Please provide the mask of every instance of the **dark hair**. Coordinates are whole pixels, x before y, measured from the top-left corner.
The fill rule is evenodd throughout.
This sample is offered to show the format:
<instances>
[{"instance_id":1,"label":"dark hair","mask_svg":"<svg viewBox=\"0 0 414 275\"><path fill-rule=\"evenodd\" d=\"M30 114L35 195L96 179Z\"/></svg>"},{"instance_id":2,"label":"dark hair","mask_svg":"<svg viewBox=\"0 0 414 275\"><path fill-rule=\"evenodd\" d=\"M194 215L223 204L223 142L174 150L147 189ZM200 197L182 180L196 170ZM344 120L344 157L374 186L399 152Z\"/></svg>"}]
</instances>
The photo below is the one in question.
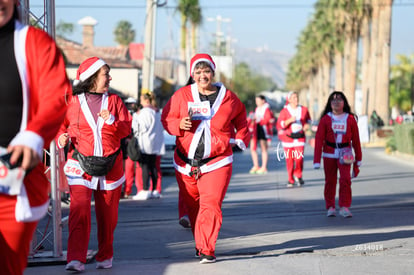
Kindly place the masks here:
<instances>
[{"instance_id":1,"label":"dark hair","mask_svg":"<svg viewBox=\"0 0 414 275\"><path fill-rule=\"evenodd\" d=\"M259 98L267 102L266 97L264 95L258 94L260 95L256 95L256 98Z\"/></svg>"},{"instance_id":2,"label":"dark hair","mask_svg":"<svg viewBox=\"0 0 414 275\"><path fill-rule=\"evenodd\" d=\"M208 62L204 61L199 61L201 62L198 62L194 68L194 70L199 68L203 68L208 67L212 70L213 74L213 77L215 72L214 70ZM190 76L185 86L190 85L194 83L195 83L195 82L192 76Z\"/></svg>"},{"instance_id":3,"label":"dark hair","mask_svg":"<svg viewBox=\"0 0 414 275\"><path fill-rule=\"evenodd\" d=\"M20 20L20 17L18 8L15 4L14 6L13 16L12 18L16 20Z\"/></svg>"},{"instance_id":4,"label":"dark hair","mask_svg":"<svg viewBox=\"0 0 414 275\"><path fill-rule=\"evenodd\" d=\"M337 97L339 96L343 99L344 103L343 111L347 113L352 114L357 120L357 116L353 113L351 112L351 108L345 95L342 91L333 91L329 96L325 107L322 113L321 114L321 118L328 113L333 111L332 110L331 103L335 96Z\"/></svg>"},{"instance_id":5,"label":"dark hair","mask_svg":"<svg viewBox=\"0 0 414 275\"><path fill-rule=\"evenodd\" d=\"M72 93L74 95L76 95L88 92L94 89L95 85L95 81L97 78L100 71L102 67L100 69L91 76L85 80L84 81L80 81L77 85L73 86ZM104 65L104 66L108 66L109 69L109 67L108 65Z\"/></svg>"},{"instance_id":6,"label":"dark hair","mask_svg":"<svg viewBox=\"0 0 414 275\"><path fill-rule=\"evenodd\" d=\"M196 82L194 80L191 75L189 78L190 79L188 79L186 84L184 85L186 86L190 85Z\"/></svg>"}]
</instances>

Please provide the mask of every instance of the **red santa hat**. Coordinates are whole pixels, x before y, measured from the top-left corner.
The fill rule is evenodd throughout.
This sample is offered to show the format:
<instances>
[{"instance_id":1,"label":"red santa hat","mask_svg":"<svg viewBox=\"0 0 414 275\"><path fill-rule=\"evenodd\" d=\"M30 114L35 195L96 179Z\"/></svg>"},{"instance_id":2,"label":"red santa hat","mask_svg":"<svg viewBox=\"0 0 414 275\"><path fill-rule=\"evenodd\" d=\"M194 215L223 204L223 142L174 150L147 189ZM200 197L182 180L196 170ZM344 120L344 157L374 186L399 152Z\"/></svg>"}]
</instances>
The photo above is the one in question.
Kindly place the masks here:
<instances>
[{"instance_id":1,"label":"red santa hat","mask_svg":"<svg viewBox=\"0 0 414 275\"><path fill-rule=\"evenodd\" d=\"M81 82L84 81L90 77L94 74L102 67L107 64L103 60L97 57L91 57L82 62L79 67L77 71L76 79L74 80L73 85L75 86Z\"/></svg>"},{"instance_id":2,"label":"red santa hat","mask_svg":"<svg viewBox=\"0 0 414 275\"><path fill-rule=\"evenodd\" d=\"M286 97L286 100L285 105L286 107L289 103L289 101L292 95L296 93L295 91L289 91Z\"/></svg>"},{"instance_id":3,"label":"red santa hat","mask_svg":"<svg viewBox=\"0 0 414 275\"><path fill-rule=\"evenodd\" d=\"M191 60L190 65L191 71L190 69L190 74L193 78L193 75L196 65L201 62L207 62L213 71L215 71L216 67L216 66L212 58L209 54L199 53L201 54L196 54Z\"/></svg>"}]
</instances>

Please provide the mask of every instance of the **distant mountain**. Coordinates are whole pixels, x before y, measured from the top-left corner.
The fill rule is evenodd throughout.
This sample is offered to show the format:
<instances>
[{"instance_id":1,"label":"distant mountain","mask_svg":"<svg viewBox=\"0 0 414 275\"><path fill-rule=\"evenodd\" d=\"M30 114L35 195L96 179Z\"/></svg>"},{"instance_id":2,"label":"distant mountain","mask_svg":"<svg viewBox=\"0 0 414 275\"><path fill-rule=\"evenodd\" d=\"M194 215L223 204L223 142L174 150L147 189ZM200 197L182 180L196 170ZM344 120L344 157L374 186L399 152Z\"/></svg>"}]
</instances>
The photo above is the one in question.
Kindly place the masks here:
<instances>
[{"instance_id":1,"label":"distant mountain","mask_svg":"<svg viewBox=\"0 0 414 275\"><path fill-rule=\"evenodd\" d=\"M247 49L237 48L234 55L235 56L234 60L236 64L244 62L248 64L251 69L257 73L272 78L279 88L284 88L285 84L285 79L289 61L292 56L288 54L274 51L264 48L251 49Z\"/></svg>"}]
</instances>

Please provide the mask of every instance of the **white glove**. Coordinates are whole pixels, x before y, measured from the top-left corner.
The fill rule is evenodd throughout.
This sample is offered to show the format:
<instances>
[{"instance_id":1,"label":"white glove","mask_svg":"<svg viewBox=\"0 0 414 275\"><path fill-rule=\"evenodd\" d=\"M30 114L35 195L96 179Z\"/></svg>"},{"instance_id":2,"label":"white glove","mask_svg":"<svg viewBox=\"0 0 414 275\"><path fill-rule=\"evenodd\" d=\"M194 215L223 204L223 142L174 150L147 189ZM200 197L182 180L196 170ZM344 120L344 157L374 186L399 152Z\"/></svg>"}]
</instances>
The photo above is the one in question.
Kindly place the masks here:
<instances>
[{"instance_id":1,"label":"white glove","mask_svg":"<svg viewBox=\"0 0 414 275\"><path fill-rule=\"evenodd\" d=\"M320 169L320 165L321 167L320 163L314 163L313 166L314 169Z\"/></svg>"}]
</instances>

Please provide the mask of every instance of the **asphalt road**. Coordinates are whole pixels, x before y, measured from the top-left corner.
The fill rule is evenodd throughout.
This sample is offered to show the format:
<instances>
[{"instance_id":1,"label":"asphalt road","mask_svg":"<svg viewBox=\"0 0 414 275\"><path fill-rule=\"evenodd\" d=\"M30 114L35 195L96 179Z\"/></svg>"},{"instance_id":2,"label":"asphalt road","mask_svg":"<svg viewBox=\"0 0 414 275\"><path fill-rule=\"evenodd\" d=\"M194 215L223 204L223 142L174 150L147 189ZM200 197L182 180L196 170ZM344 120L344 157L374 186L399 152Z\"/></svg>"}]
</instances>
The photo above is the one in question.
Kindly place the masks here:
<instances>
[{"instance_id":1,"label":"asphalt road","mask_svg":"<svg viewBox=\"0 0 414 275\"><path fill-rule=\"evenodd\" d=\"M353 181L353 201L351 209L354 217L346 219L341 217L327 218L323 197L324 176L322 170L312 170L313 149L308 145L305 150L304 187L286 188L287 178L284 161L276 151L278 144L276 140L270 149L269 172L265 175L250 175L251 160L249 151L235 153L233 176L223 206L223 222L216 248L217 263L200 265L194 257L194 244L191 231L178 225L178 212L177 207L178 189L173 175L164 175L162 196L160 200L139 201L121 200L119 210L119 221L115 234L115 251L113 268L109 270L96 270L94 260L87 264L85 274L192 274L236 275L253 274L414 274L414 160L406 157L385 155L383 148L363 148L363 163L359 177ZM64 274L64 260L37 256L26 270L24 274ZM93 221L90 248L93 252L97 249L95 220ZM64 251L67 243L67 226L64 226L62 239ZM51 243L45 243L45 255ZM69 211L64 207L62 211L63 216Z\"/></svg>"}]
</instances>

